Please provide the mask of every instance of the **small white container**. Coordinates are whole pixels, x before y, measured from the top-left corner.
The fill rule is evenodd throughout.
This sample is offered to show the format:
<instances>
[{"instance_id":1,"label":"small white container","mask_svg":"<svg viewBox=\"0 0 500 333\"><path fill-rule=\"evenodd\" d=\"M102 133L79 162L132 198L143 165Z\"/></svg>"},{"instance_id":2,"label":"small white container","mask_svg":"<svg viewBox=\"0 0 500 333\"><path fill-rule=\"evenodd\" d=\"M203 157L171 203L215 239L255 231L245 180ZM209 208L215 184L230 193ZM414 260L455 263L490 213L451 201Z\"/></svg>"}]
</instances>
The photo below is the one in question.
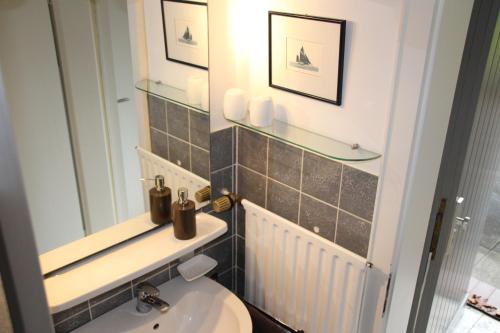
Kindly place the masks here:
<instances>
[{"instance_id":1,"label":"small white container","mask_svg":"<svg viewBox=\"0 0 500 333\"><path fill-rule=\"evenodd\" d=\"M204 110L208 111L209 109L209 85L207 81L205 81L202 87L201 96L201 108Z\"/></svg>"},{"instance_id":2,"label":"small white container","mask_svg":"<svg viewBox=\"0 0 500 333\"><path fill-rule=\"evenodd\" d=\"M187 80L187 85L186 92L188 103L195 105L200 105L201 103L202 87L204 82L203 78L202 78L198 76L189 76Z\"/></svg>"},{"instance_id":3,"label":"small white container","mask_svg":"<svg viewBox=\"0 0 500 333\"><path fill-rule=\"evenodd\" d=\"M273 105L272 98L268 96L261 96L257 97L253 97L250 102L249 112L250 114L250 122L253 126L260 127L266 127L271 125L273 118Z\"/></svg>"},{"instance_id":4,"label":"small white container","mask_svg":"<svg viewBox=\"0 0 500 333\"><path fill-rule=\"evenodd\" d=\"M178 265L177 268L179 272L184 279L189 282L194 280L202 276L203 276L217 266L217 261L203 254L200 254L195 256L187 261L183 263Z\"/></svg>"},{"instance_id":5,"label":"small white container","mask_svg":"<svg viewBox=\"0 0 500 333\"><path fill-rule=\"evenodd\" d=\"M224 101L223 106L224 116L228 119L237 121L245 118L247 110L247 104L245 99L245 95L243 90L238 88L231 88L226 91L224 97Z\"/></svg>"}]
</instances>

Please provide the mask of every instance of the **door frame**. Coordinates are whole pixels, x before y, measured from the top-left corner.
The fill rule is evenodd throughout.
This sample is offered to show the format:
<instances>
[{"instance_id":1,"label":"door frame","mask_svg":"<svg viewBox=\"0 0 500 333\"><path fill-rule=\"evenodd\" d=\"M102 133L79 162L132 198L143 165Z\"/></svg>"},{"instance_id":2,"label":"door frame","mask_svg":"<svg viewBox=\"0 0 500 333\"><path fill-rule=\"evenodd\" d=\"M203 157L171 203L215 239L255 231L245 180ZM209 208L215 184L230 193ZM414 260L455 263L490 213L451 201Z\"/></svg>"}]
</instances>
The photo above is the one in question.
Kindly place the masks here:
<instances>
[{"instance_id":1,"label":"door frame","mask_svg":"<svg viewBox=\"0 0 500 333\"><path fill-rule=\"evenodd\" d=\"M53 327L47 304L34 236L27 201L21 176L10 119L3 82L0 75L0 270L13 328L15 332L37 332L44 333L53 332Z\"/></svg>"},{"instance_id":2,"label":"door frame","mask_svg":"<svg viewBox=\"0 0 500 333\"><path fill-rule=\"evenodd\" d=\"M500 2L492 0L476 0L474 6L469 27L452 108L450 119L435 192L417 280L407 332L425 332L427 326L440 271L446 251L447 240L451 232L455 215L455 200L457 196L469 140L471 134L484 71L488 57L491 41L495 28ZM446 200L447 204L442 221L442 226L434 257L431 261L429 254L433 233L442 199Z\"/></svg>"},{"instance_id":3,"label":"door frame","mask_svg":"<svg viewBox=\"0 0 500 333\"><path fill-rule=\"evenodd\" d=\"M500 2L492 0L477 0L475 2L470 22L459 75L442 159L431 213L417 283L416 291L414 295L411 314L407 332L424 332L427 326L442 264L445 256L448 239L454 223L455 213L455 201L457 196L470 138L473 126L485 68L490 50L491 40L494 33ZM438 216L439 207L442 199L446 200L447 204L442 221L442 226L438 241L434 259L429 257L431 243Z\"/></svg>"}]
</instances>

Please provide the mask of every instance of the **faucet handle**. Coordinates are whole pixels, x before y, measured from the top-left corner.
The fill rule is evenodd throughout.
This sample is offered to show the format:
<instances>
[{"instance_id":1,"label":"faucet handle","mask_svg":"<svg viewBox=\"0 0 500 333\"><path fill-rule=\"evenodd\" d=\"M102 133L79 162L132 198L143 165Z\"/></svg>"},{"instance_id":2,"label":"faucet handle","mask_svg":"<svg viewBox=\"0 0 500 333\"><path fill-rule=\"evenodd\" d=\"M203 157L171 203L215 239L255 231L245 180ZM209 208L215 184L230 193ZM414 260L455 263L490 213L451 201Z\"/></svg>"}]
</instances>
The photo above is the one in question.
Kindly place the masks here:
<instances>
[{"instance_id":1,"label":"faucet handle","mask_svg":"<svg viewBox=\"0 0 500 333\"><path fill-rule=\"evenodd\" d=\"M138 298L142 300L150 296L158 297L160 293L158 288L147 282L143 282L139 284L138 284L137 288L138 294Z\"/></svg>"}]
</instances>

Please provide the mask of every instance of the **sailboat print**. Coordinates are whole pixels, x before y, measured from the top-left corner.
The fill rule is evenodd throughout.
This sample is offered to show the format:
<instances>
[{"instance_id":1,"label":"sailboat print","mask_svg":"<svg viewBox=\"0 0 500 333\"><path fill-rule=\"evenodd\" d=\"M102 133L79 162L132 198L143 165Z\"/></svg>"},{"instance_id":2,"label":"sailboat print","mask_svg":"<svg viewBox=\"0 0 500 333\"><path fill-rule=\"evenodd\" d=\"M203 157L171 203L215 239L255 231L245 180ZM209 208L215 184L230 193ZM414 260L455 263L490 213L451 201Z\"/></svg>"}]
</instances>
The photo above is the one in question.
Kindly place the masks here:
<instances>
[{"instance_id":1,"label":"sailboat print","mask_svg":"<svg viewBox=\"0 0 500 333\"><path fill-rule=\"evenodd\" d=\"M299 52L296 56L296 60L294 61L290 61L289 63L291 66L299 68L304 70L318 72L319 68L313 65L311 61L307 55L304 49L304 46L302 45Z\"/></svg>"},{"instance_id":2,"label":"sailboat print","mask_svg":"<svg viewBox=\"0 0 500 333\"><path fill-rule=\"evenodd\" d=\"M193 40L193 36L189 28L189 26L186 26L186 28L183 34L178 39L179 42L191 45L195 45L199 44L197 42Z\"/></svg>"}]
</instances>

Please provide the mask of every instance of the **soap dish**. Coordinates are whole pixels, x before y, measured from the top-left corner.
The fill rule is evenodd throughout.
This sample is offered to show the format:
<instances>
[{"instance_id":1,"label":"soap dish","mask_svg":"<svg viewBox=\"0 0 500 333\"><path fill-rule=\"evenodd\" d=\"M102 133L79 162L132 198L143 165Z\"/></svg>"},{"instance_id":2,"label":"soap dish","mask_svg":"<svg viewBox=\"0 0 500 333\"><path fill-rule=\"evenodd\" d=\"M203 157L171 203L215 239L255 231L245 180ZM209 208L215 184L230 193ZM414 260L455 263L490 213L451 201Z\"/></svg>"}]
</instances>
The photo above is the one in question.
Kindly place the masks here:
<instances>
[{"instance_id":1,"label":"soap dish","mask_svg":"<svg viewBox=\"0 0 500 333\"><path fill-rule=\"evenodd\" d=\"M185 280L189 282L194 280L204 275L210 271L218 265L217 261L203 254L200 254L195 256L187 261L177 266L178 271Z\"/></svg>"}]
</instances>

